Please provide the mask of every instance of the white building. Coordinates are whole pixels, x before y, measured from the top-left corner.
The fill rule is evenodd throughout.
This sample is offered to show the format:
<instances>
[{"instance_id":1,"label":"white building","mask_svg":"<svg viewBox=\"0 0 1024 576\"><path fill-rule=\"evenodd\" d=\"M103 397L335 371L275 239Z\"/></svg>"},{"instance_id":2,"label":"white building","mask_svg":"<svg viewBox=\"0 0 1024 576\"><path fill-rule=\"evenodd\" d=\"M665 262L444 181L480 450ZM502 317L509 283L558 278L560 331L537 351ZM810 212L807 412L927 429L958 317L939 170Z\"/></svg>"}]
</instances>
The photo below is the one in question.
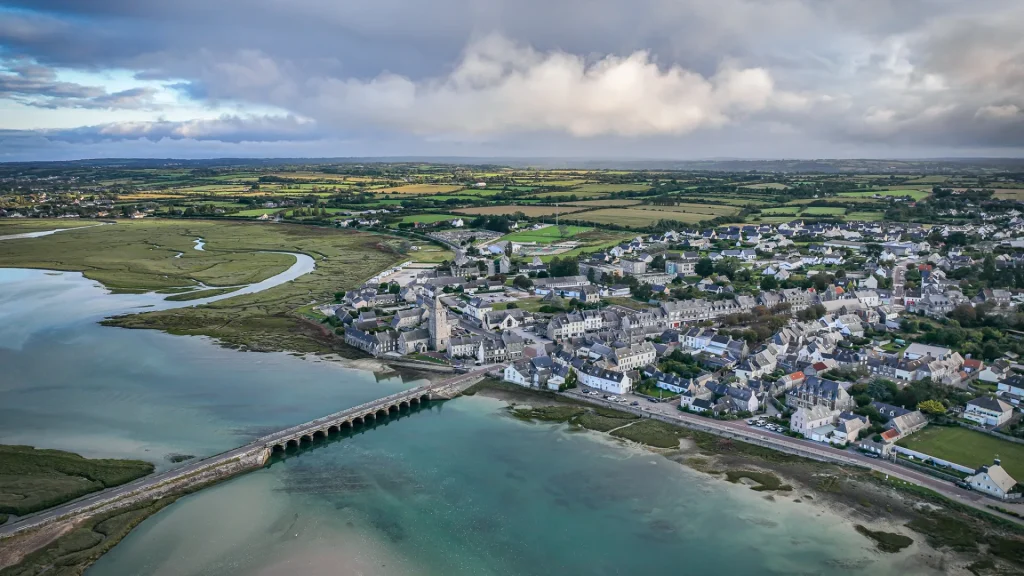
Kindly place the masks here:
<instances>
[{"instance_id":1,"label":"white building","mask_svg":"<svg viewBox=\"0 0 1024 576\"><path fill-rule=\"evenodd\" d=\"M968 476L965 480L972 488L972 489L1000 499L1005 499L1016 484L1015 480L1007 474L1001 466L1000 462L997 458L992 466L983 466L972 476Z\"/></svg>"},{"instance_id":2,"label":"white building","mask_svg":"<svg viewBox=\"0 0 1024 576\"><path fill-rule=\"evenodd\" d=\"M1013 406L999 399L988 397L980 397L972 399L968 403L963 417L983 425L992 426L998 426L1009 420L1012 415Z\"/></svg>"},{"instance_id":3,"label":"white building","mask_svg":"<svg viewBox=\"0 0 1024 576\"><path fill-rule=\"evenodd\" d=\"M607 370L592 364L585 364L582 369L578 371L578 378L580 383L591 388L602 390L613 394L620 395L628 393L632 388L632 382L630 377L626 373Z\"/></svg>"},{"instance_id":4,"label":"white building","mask_svg":"<svg viewBox=\"0 0 1024 576\"><path fill-rule=\"evenodd\" d=\"M816 405L810 408L800 408L791 416L790 425L791 431L802 434L809 438L813 429L831 424L836 413L825 406L821 405Z\"/></svg>"}]
</instances>

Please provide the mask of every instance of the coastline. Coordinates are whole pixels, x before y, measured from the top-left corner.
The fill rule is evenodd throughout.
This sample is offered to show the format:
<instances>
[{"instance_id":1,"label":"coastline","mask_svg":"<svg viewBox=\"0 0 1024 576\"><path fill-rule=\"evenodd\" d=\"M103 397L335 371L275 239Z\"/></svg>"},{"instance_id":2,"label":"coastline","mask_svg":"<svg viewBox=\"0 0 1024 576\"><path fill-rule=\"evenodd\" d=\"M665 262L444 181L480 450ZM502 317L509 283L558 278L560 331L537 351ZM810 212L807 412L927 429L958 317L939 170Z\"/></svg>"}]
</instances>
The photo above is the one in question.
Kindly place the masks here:
<instances>
[{"instance_id":1,"label":"coastline","mask_svg":"<svg viewBox=\"0 0 1024 576\"><path fill-rule=\"evenodd\" d=\"M884 551L882 545L861 531L863 546L873 548L880 554L897 554L946 574L991 574L1014 573L1024 567L1024 529L940 496L923 497L927 490L893 484L870 472L804 458L678 427L679 443L678 448L660 448L573 421L567 421L557 409L567 407L590 408L571 399L488 380L467 391L508 403L510 417L536 422L565 425L597 434L604 440L618 442L661 455L665 459L707 475L725 484L744 485L763 494L764 499L780 504L808 506L838 517L853 526L862 526L868 531L909 537L913 542L898 552ZM999 557L991 553L995 546L985 548L977 546L983 537L1009 543ZM746 478L744 472L763 474L769 482L777 481L779 489ZM549 407L551 416L525 417L524 407L531 409ZM961 529L951 531L951 523Z\"/></svg>"}]
</instances>

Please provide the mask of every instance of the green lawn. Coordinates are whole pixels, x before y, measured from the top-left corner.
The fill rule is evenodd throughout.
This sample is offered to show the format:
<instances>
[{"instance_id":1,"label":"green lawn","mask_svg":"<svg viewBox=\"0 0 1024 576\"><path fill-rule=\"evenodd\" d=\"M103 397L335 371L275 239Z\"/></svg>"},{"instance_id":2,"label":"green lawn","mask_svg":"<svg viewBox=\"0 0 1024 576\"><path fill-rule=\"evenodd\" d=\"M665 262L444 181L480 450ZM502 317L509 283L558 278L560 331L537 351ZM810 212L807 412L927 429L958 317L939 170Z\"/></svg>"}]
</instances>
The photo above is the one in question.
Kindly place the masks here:
<instances>
[{"instance_id":1,"label":"green lawn","mask_svg":"<svg viewBox=\"0 0 1024 576\"><path fill-rule=\"evenodd\" d=\"M512 233L502 238L504 240L508 240L522 242L536 242L541 244L552 243L575 236L582 233L589 232L592 228L580 226L566 226L551 226L538 230L528 230Z\"/></svg>"},{"instance_id":2,"label":"green lawn","mask_svg":"<svg viewBox=\"0 0 1024 576\"><path fill-rule=\"evenodd\" d=\"M431 223L449 220L454 220L460 218L460 216L448 214L420 214L416 215L404 216L401 221L403 223L415 222L426 223Z\"/></svg>"},{"instance_id":3,"label":"green lawn","mask_svg":"<svg viewBox=\"0 0 1024 576\"><path fill-rule=\"evenodd\" d=\"M853 212L848 214L847 214L845 219L851 221L879 221L884 219L884 212Z\"/></svg>"},{"instance_id":4,"label":"green lawn","mask_svg":"<svg viewBox=\"0 0 1024 576\"><path fill-rule=\"evenodd\" d=\"M1003 466L1010 475L1016 479L1024 479L1024 445L1009 442L965 428L929 426L923 430L898 442L901 446L962 465L972 467L991 464L994 458L999 457Z\"/></svg>"}]
</instances>

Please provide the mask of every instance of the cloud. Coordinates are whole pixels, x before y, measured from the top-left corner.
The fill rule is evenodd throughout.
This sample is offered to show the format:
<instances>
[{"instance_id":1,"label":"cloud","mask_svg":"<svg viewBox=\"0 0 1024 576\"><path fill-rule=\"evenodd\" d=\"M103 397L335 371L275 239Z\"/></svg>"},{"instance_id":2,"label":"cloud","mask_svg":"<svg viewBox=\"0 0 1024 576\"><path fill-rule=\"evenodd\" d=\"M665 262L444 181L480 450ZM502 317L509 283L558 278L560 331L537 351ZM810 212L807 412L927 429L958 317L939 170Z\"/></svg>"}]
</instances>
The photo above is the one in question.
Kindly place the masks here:
<instances>
[{"instance_id":1,"label":"cloud","mask_svg":"<svg viewBox=\"0 0 1024 576\"><path fill-rule=\"evenodd\" d=\"M368 4L325 0L180 0L174 3L119 0L0 0L13 9L0 16L0 48L39 67L90 71L131 70L139 81L165 82L177 97L195 105L238 110L237 118L259 118L276 109L313 122L295 133L296 142L312 142L310 134L417 148L427 141L499 151L629 154L644 150L700 154L714 138L716 154L729 155L729 146L748 155L819 155L823 149L912 156L927 150L949 155L981 149L1024 151L1024 39L1017 30L1024 21L1024 5L1017 0L829 0L650 0L636 4L612 0L381 0ZM30 71L6 74L0 96L50 107L111 107L150 111L150 133L184 144L183 125L160 125L161 104L143 91L83 93L98 87L67 85ZM272 143L293 133L278 126L248 122L248 128L225 129L223 138L259 138L261 128ZM779 147L780 134L791 135L786 148ZM208 126L201 134L220 133Z\"/></svg>"},{"instance_id":2,"label":"cloud","mask_svg":"<svg viewBox=\"0 0 1024 576\"><path fill-rule=\"evenodd\" d=\"M0 98L10 99L26 105L43 108L83 108L126 109L141 108L151 105L156 90L149 88L136 88L110 93L104 88L99 86L90 86L59 80L55 70L24 59L7 61L0 71Z\"/></svg>"},{"instance_id":3,"label":"cloud","mask_svg":"<svg viewBox=\"0 0 1024 576\"><path fill-rule=\"evenodd\" d=\"M164 121L140 122L118 122L71 129L30 131L35 134L51 141L71 143L85 143L107 141L147 140L151 141L172 140L216 141L232 143L253 142L302 141L324 138L324 134L317 129L315 122L293 116L223 116L215 119L202 119L178 122Z\"/></svg>"}]
</instances>

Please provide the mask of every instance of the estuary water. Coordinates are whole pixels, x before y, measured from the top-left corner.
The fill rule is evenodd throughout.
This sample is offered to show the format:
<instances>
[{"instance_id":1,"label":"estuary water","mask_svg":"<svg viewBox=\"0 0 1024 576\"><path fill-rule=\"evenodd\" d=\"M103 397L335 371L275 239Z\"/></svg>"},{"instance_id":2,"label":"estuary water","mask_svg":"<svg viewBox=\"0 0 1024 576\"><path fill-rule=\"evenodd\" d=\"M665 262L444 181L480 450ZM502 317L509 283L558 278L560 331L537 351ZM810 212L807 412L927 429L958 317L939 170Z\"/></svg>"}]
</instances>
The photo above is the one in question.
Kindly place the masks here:
<instances>
[{"instance_id":1,"label":"estuary water","mask_svg":"<svg viewBox=\"0 0 1024 576\"><path fill-rule=\"evenodd\" d=\"M590 432L573 432L561 425L527 423L508 417L501 401L475 395L436 405L276 461L268 467L183 498L144 522L86 573L91 576L422 574L426 575L671 574L923 574L913 562L914 547L898 555L881 555L845 521L809 504L797 504L783 494L772 500L743 486L727 484L648 452ZM207 455L239 445L272 428L287 426L417 384L281 354L246 353L223 349L205 339L98 326L97 319L147 303L143 297L111 295L79 274L0 269L0 441L71 450L90 456L144 458L166 469L168 454Z\"/></svg>"}]
</instances>

